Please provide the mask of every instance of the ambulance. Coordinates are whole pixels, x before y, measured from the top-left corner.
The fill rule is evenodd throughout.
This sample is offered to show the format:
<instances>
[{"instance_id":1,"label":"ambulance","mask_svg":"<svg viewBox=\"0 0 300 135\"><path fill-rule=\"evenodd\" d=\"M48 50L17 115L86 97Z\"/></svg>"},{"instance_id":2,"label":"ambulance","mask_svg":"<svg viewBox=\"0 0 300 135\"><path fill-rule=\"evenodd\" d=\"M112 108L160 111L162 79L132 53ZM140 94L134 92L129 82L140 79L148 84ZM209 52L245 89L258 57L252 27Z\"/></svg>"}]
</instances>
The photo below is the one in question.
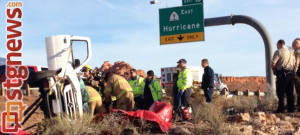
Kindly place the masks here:
<instances>
[{"instance_id":1,"label":"ambulance","mask_svg":"<svg viewBox=\"0 0 300 135\"><path fill-rule=\"evenodd\" d=\"M165 89L166 89L173 86L173 77L177 72L176 67L165 67L161 68L161 78L162 88ZM202 82L202 77L204 73L204 70L202 66L187 66L191 71L193 79L193 81L200 82ZM216 89L218 89L220 91L224 90L228 91L228 89L227 85L223 84L221 81L220 76L216 73L215 72L214 78L214 82ZM198 87L197 84L196 87Z\"/></svg>"}]
</instances>

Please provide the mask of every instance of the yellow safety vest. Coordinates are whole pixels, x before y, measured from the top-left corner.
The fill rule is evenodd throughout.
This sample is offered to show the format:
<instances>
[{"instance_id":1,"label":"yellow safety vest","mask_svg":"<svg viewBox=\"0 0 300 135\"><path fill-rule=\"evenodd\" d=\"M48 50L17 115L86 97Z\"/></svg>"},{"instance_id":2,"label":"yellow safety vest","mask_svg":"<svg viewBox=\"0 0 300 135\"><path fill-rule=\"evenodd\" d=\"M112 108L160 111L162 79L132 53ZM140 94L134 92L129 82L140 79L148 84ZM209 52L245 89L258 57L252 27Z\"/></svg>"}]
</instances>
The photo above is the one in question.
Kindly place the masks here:
<instances>
[{"instance_id":1,"label":"yellow safety vest","mask_svg":"<svg viewBox=\"0 0 300 135\"><path fill-rule=\"evenodd\" d=\"M132 88L134 95L134 97L138 97L141 93L143 95L142 83L144 79L141 77L137 76L137 79L133 80L130 78L128 81L130 85Z\"/></svg>"},{"instance_id":2,"label":"yellow safety vest","mask_svg":"<svg viewBox=\"0 0 300 135\"><path fill-rule=\"evenodd\" d=\"M154 101L157 101L162 98L162 94L163 95L161 87L157 79L153 78L150 84L149 83L149 87L151 91L152 96ZM144 90L147 79L145 78L142 85L143 90Z\"/></svg>"},{"instance_id":3,"label":"yellow safety vest","mask_svg":"<svg viewBox=\"0 0 300 135\"><path fill-rule=\"evenodd\" d=\"M179 89L178 91L182 90L183 91L187 89L188 88L192 87L193 80L192 75L190 69L186 68L183 68L179 73L177 84L177 85Z\"/></svg>"}]
</instances>

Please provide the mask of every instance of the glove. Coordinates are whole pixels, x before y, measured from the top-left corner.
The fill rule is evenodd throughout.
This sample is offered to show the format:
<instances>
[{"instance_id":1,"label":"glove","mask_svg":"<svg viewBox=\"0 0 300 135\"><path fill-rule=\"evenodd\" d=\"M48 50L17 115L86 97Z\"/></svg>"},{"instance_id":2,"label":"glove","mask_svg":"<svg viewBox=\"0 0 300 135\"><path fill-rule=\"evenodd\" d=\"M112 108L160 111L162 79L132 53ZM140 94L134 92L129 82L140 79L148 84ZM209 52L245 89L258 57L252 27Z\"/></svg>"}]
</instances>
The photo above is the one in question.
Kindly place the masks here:
<instances>
[{"instance_id":1,"label":"glove","mask_svg":"<svg viewBox=\"0 0 300 135\"><path fill-rule=\"evenodd\" d=\"M140 94L139 96L140 100L143 100L143 96Z\"/></svg>"},{"instance_id":2,"label":"glove","mask_svg":"<svg viewBox=\"0 0 300 135\"><path fill-rule=\"evenodd\" d=\"M182 96L183 95L183 91L181 89L180 92L178 92L177 96Z\"/></svg>"},{"instance_id":3,"label":"glove","mask_svg":"<svg viewBox=\"0 0 300 135\"><path fill-rule=\"evenodd\" d=\"M161 99L158 99L158 102L161 102Z\"/></svg>"}]
</instances>

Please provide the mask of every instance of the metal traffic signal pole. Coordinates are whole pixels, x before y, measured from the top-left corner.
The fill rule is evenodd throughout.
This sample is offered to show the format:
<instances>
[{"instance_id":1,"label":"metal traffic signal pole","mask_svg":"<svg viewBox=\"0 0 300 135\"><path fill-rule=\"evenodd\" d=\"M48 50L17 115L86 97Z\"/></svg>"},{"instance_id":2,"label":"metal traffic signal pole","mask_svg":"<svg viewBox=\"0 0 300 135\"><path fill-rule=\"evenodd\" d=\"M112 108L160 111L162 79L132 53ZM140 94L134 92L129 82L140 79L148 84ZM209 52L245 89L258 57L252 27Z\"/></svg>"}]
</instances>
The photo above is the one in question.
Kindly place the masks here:
<instances>
[{"instance_id":1,"label":"metal traffic signal pole","mask_svg":"<svg viewBox=\"0 0 300 135\"><path fill-rule=\"evenodd\" d=\"M265 61L266 69L266 73L267 87L266 96L270 97L274 97L276 96L275 89L275 78L271 69L271 60L273 56L273 45L271 37L268 31L267 30L260 22L253 18L248 16L240 15L233 15L233 14L230 16L219 17L213 18L209 18L204 20L204 23L205 27L215 26L224 25L228 25L232 24L233 25L239 23L246 24L251 26L258 31L261 36L263 39L265 47L265 55L266 63Z\"/></svg>"}]
</instances>

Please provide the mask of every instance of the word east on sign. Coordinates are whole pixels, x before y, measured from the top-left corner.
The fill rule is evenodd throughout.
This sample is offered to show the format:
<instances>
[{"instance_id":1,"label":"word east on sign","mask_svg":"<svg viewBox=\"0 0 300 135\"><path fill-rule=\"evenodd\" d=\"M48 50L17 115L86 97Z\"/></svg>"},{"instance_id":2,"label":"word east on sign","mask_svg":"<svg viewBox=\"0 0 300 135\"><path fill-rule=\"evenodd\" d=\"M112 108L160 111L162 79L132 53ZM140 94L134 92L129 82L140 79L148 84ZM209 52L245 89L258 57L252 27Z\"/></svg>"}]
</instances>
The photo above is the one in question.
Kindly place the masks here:
<instances>
[{"instance_id":1,"label":"word east on sign","mask_svg":"<svg viewBox=\"0 0 300 135\"><path fill-rule=\"evenodd\" d=\"M161 45L166 44L179 43L197 41L204 41L204 24L203 5L201 4L193 4L195 5L190 5L178 7L160 9L159 11L160 33L160 43Z\"/></svg>"}]
</instances>

